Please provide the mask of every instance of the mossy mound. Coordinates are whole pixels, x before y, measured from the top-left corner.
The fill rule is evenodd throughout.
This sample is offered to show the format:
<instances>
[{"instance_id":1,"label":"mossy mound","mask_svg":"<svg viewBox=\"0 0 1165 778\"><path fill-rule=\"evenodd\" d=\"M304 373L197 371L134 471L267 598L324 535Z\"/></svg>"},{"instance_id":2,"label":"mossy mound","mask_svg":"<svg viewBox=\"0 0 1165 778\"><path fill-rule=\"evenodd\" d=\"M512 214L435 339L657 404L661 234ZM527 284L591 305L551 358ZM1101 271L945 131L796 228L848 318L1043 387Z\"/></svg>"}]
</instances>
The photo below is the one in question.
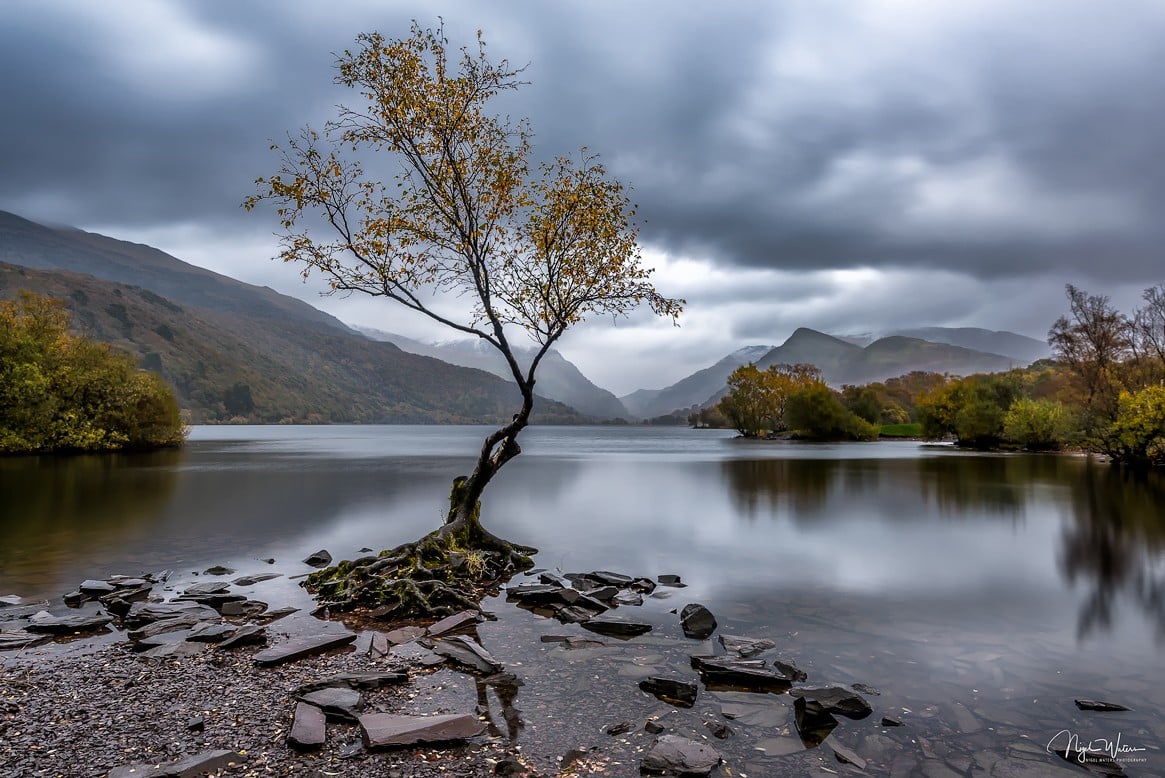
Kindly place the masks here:
<instances>
[{"instance_id":1,"label":"mossy mound","mask_svg":"<svg viewBox=\"0 0 1165 778\"><path fill-rule=\"evenodd\" d=\"M517 573L532 568L534 549L513 544L491 537L489 544L466 543L466 534L437 530L416 541L370 556L339 563L311 574L302 584L315 595L320 605L337 612L362 611L379 620L394 621L444 617L466 609L478 609L482 597L497 593L499 587Z\"/></svg>"}]
</instances>

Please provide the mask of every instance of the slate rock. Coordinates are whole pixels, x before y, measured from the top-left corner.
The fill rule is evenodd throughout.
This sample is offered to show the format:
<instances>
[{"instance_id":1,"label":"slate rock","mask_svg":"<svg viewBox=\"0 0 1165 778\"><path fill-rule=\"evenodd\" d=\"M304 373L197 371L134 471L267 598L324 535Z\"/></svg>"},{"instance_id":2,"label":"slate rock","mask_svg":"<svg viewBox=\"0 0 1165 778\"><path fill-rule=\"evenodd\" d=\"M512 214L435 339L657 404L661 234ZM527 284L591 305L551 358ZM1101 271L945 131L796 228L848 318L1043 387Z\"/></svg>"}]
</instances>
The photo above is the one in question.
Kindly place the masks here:
<instances>
[{"instance_id":1,"label":"slate rock","mask_svg":"<svg viewBox=\"0 0 1165 778\"><path fill-rule=\"evenodd\" d=\"M800 669L793 661L777 660L774 665L785 677L795 682L801 682L807 680L807 673ZM855 684L855 689L859 686Z\"/></svg>"},{"instance_id":2,"label":"slate rock","mask_svg":"<svg viewBox=\"0 0 1165 778\"><path fill-rule=\"evenodd\" d=\"M621 735L631 731L634 727L634 724L630 722L622 722L607 726L604 730L606 734L613 736Z\"/></svg>"},{"instance_id":3,"label":"slate rock","mask_svg":"<svg viewBox=\"0 0 1165 778\"><path fill-rule=\"evenodd\" d=\"M190 635L185 637L192 643L220 643L231 637L238 628L233 624L213 624L204 622L194 629L190 630ZM162 622L153 622L157 625Z\"/></svg>"},{"instance_id":4,"label":"slate rock","mask_svg":"<svg viewBox=\"0 0 1165 778\"><path fill-rule=\"evenodd\" d=\"M847 747L837 742L836 739L832 739L827 742L833 750L837 761L844 764L852 764L860 770L865 770L867 765L866 760L861 757L855 752Z\"/></svg>"},{"instance_id":5,"label":"slate rock","mask_svg":"<svg viewBox=\"0 0 1165 778\"><path fill-rule=\"evenodd\" d=\"M557 609L554 614L559 621L566 624L584 623L595 617L595 613L582 607L572 606L565 606Z\"/></svg>"},{"instance_id":6,"label":"slate rock","mask_svg":"<svg viewBox=\"0 0 1165 778\"><path fill-rule=\"evenodd\" d=\"M252 575L242 576L234 579L233 583L238 586L243 587L249 587L264 581L270 580L281 577L281 573L263 573Z\"/></svg>"},{"instance_id":7,"label":"slate rock","mask_svg":"<svg viewBox=\"0 0 1165 778\"><path fill-rule=\"evenodd\" d=\"M234 574L236 572L234 569L220 565L215 565L205 570L203 574L215 576L221 576Z\"/></svg>"},{"instance_id":8,"label":"slate rock","mask_svg":"<svg viewBox=\"0 0 1165 778\"><path fill-rule=\"evenodd\" d=\"M725 739L735 734L731 727L722 722L711 720L704 722L706 727L714 737L721 739Z\"/></svg>"},{"instance_id":9,"label":"slate rock","mask_svg":"<svg viewBox=\"0 0 1165 778\"><path fill-rule=\"evenodd\" d=\"M303 563L313 567L321 568L325 567L331 563L333 559L332 555L324 548L304 558Z\"/></svg>"},{"instance_id":10,"label":"slate rock","mask_svg":"<svg viewBox=\"0 0 1165 778\"><path fill-rule=\"evenodd\" d=\"M641 606L643 603L643 598L641 594L631 591L620 591L612 598L611 602L617 606Z\"/></svg>"},{"instance_id":11,"label":"slate rock","mask_svg":"<svg viewBox=\"0 0 1165 778\"><path fill-rule=\"evenodd\" d=\"M265 626L248 624L238 628L233 634L218 643L219 649L227 649L247 645L265 645L268 639Z\"/></svg>"},{"instance_id":12,"label":"slate rock","mask_svg":"<svg viewBox=\"0 0 1165 778\"><path fill-rule=\"evenodd\" d=\"M381 713L361 715L359 721L365 746L371 750L398 747L419 743L438 743L458 741L480 735L486 731L486 725L474 716L467 714L451 714L432 716L409 716Z\"/></svg>"},{"instance_id":13,"label":"slate rock","mask_svg":"<svg viewBox=\"0 0 1165 778\"><path fill-rule=\"evenodd\" d=\"M642 594L651 594L657 586L655 582L648 578L636 578L627 586L631 591Z\"/></svg>"},{"instance_id":14,"label":"slate rock","mask_svg":"<svg viewBox=\"0 0 1165 778\"><path fill-rule=\"evenodd\" d=\"M183 629L149 635L133 640L131 646L134 651L143 652L162 646L167 646L176 643L184 642L190 633L190 629Z\"/></svg>"},{"instance_id":15,"label":"slate rock","mask_svg":"<svg viewBox=\"0 0 1165 778\"><path fill-rule=\"evenodd\" d=\"M622 639L629 639L651 631L651 625L608 618L593 618L581 624L584 629L607 636Z\"/></svg>"},{"instance_id":16,"label":"slate rock","mask_svg":"<svg viewBox=\"0 0 1165 778\"><path fill-rule=\"evenodd\" d=\"M837 719L819 703L799 696L794 702L794 715L796 728L803 744L807 747L815 747L821 744L838 724Z\"/></svg>"},{"instance_id":17,"label":"slate rock","mask_svg":"<svg viewBox=\"0 0 1165 778\"><path fill-rule=\"evenodd\" d=\"M1122 705L1114 703L1100 701L1081 699L1076 699L1074 702L1078 709L1083 710L1106 712L1111 712L1130 711L1131 709Z\"/></svg>"},{"instance_id":18,"label":"slate rock","mask_svg":"<svg viewBox=\"0 0 1165 778\"><path fill-rule=\"evenodd\" d=\"M788 693L792 696L815 702L828 712L856 720L862 719L872 714L872 709L868 702L857 693L840 686L803 686L792 688Z\"/></svg>"},{"instance_id":19,"label":"slate rock","mask_svg":"<svg viewBox=\"0 0 1165 778\"><path fill-rule=\"evenodd\" d=\"M437 637L474 625L478 624L478 612L467 610L452 615L441 620L431 625L425 630L429 635Z\"/></svg>"},{"instance_id":20,"label":"slate rock","mask_svg":"<svg viewBox=\"0 0 1165 778\"><path fill-rule=\"evenodd\" d=\"M244 598L242 599L228 601L221 604L220 611L223 616L232 617L254 617L263 613L267 610L268 606L266 602Z\"/></svg>"},{"instance_id":21,"label":"slate rock","mask_svg":"<svg viewBox=\"0 0 1165 778\"><path fill-rule=\"evenodd\" d=\"M685 606L680 613L681 626L686 637L703 640L711 636L717 627L717 623L713 614L704 605L693 603Z\"/></svg>"},{"instance_id":22,"label":"slate rock","mask_svg":"<svg viewBox=\"0 0 1165 778\"><path fill-rule=\"evenodd\" d=\"M669 773L686 776L700 776L709 775L722 761L720 754L708 745L674 735L665 735L658 738L652 745L641 761L640 768L642 772L654 774L665 774Z\"/></svg>"},{"instance_id":23,"label":"slate rock","mask_svg":"<svg viewBox=\"0 0 1165 778\"><path fill-rule=\"evenodd\" d=\"M287 606L267 611L253 618L254 621L266 624L298 612L299 609L291 606Z\"/></svg>"},{"instance_id":24,"label":"slate rock","mask_svg":"<svg viewBox=\"0 0 1165 778\"><path fill-rule=\"evenodd\" d=\"M295 713L291 715L291 730L288 734L288 745L298 751L312 751L323 747L324 743L327 739L327 718L323 711L307 702L296 702Z\"/></svg>"},{"instance_id":25,"label":"slate rock","mask_svg":"<svg viewBox=\"0 0 1165 778\"><path fill-rule=\"evenodd\" d=\"M20 606L23 602L23 598L16 595L5 595L0 597L0 609L12 606Z\"/></svg>"},{"instance_id":26,"label":"slate rock","mask_svg":"<svg viewBox=\"0 0 1165 778\"><path fill-rule=\"evenodd\" d=\"M407 643L425 634L425 629L418 626L406 626L384 633L384 637L390 645L399 645Z\"/></svg>"},{"instance_id":27,"label":"slate rock","mask_svg":"<svg viewBox=\"0 0 1165 778\"><path fill-rule=\"evenodd\" d=\"M462 666L484 673L494 673L502 670L503 666L475 641L465 636L453 636L434 642L428 646L434 653L445 657Z\"/></svg>"},{"instance_id":28,"label":"slate rock","mask_svg":"<svg viewBox=\"0 0 1165 778\"><path fill-rule=\"evenodd\" d=\"M160 603L144 602L134 603L124 618L127 625L133 627L164 619L174 618L180 616L189 616L199 620L218 621L221 615L214 609L199 603L188 601L173 601Z\"/></svg>"},{"instance_id":29,"label":"slate rock","mask_svg":"<svg viewBox=\"0 0 1165 778\"><path fill-rule=\"evenodd\" d=\"M609 571L594 571L585 575L589 578L605 585L609 585L619 587L624 587L628 586L635 580L633 577L622 574Z\"/></svg>"},{"instance_id":30,"label":"slate rock","mask_svg":"<svg viewBox=\"0 0 1165 778\"><path fill-rule=\"evenodd\" d=\"M650 734L661 734L666 728L653 719L648 719L644 725L644 731Z\"/></svg>"},{"instance_id":31,"label":"slate rock","mask_svg":"<svg viewBox=\"0 0 1165 778\"><path fill-rule=\"evenodd\" d=\"M213 621L201 619L194 615L180 615L170 618L153 621L127 631L125 636L132 641L142 641L165 633L188 629L204 623L208 626L218 621L217 614Z\"/></svg>"},{"instance_id":32,"label":"slate rock","mask_svg":"<svg viewBox=\"0 0 1165 778\"><path fill-rule=\"evenodd\" d=\"M205 730L205 717L200 714L189 718L186 723L186 730L193 732L201 732Z\"/></svg>"},{"instance_id":33,"label":"slate rock","mask_svg":"<svg viewBox=\"0 0 1165 778\"><path fill-rule=\"evenodd\" d=\"M405 683L409 680L406 672L371 672L367 673L346 673L301 685L294 690L293 697L328 688L339 688L372 690L391 685Z\"/></svg>"},{"instance_id":34,"label":"slate rock","mask_svg":"<svg viewBox=\"0 0 1165 778\"><path fill-rule=\"evenodd\" d=\"M60 635L95 631L103 628L112 621L111 617L103 615L87 615L81 614L70 616L54 616L45 611L40 611L32 616L25 629L29 632Z\"/></svg>"},{"instance_id":35,"label":"slate rock","mask_svg":"<svg viewBox=\"0 0 1165 778\"><path fill-rule=\"evenodd\" d=\"M552 584L536 584L528 583L506 588L507 599L517 600L520 604L526 606L549 605L571 605L583 594L579 591Z\"/></svg>"},{"instance_id":36,"label":"slate rock","mask_svg":"<svg viewBox=\"0 0 1165 778\"><path fill-rule=\"evenodd\" d=\"M224 750L213 750L182 758L178 761L163 765L139 764L117 767L107 773L106 778L193 778L243 761L243 757L234 751Z\"/></svg>"},{"instance_id":37,"label":"slate rock","mask_svg":"<svg viewBox=\"0 0 1165 778\"><path fill-rule=\"evenodd\" d=\"M106 580L119 589L136 589L145 587L147 588L152 587L154 581L149 578L132 576L125 576L117 575Z\"/></svg>"},{"instance_id":38,"label":"slate rock","mask_svg":"<svg viewBox=\"0 0 1165 778\"><path fill-rule=\"evenodd\" d=\"M364 706L362 695L356 690L345 687L325 687L320 689L297 695L299 701L316 707L323 711L326 717L345 722L355 723L359 712Z\"/></svg>"},{"instance_id":39,"label":"slate rock","mask_svg":"<svg viewBox=\"0 0 1165 778\"><path fill-rule=\"evenodd\" d=\"M662 585L674 588L685 588L687 585L683 583L679 575L666 574L657 576L657 581Z\"/></svg>"},{"instance_id":40,"label":"slate rock","mask_svg":"<svg viewBox=\"0 0 1165 778\"><path fill-rule=\"evenodd\" d=\"M698 689L695 684L679 680L653 676L643 680L639 684L639 688L643 691L653 695L666 702L682 707L692 707L697 697Z\"/></svg>"},{"instance_id":41,"label":"slate rock","mask_svg":"<svg viewBox=\"0 0 1165 778\"><path fill-rule=\"evenodd\" d=\"M66 593L62 596L62 600L65 605L69 607L78 607L85 602L92 598L77 590Z\"/></svg>"},{"instance_id":42,"label":"slate rock","mask_svg":"<svg viewBox=\"0 0 1165 778\"><path fill-rule=\"evenodd\" d=\"M588 596L601 602L607 602L612 600L621 592L618 587L608 585L595 588L587 592Z\"/></svg>"},{"instance_id":43,"label":"slate rock","mask_svg":"<svg viewBox=\"0 0 1165 778\"><path fill-rule=\"evenodd\" d=\"M24 630L14 630L6 631L0 630L0 650L7 650L28 648L46 642L51 639L50 636L42 634L40 635L30 633Z\"/></svg>"},{"instance_id":44,"label":"slate rock","mask_svg":"<svg viewBox=\"0 0 1165 778\"><path fill-rule=\"evenodd\" d=\"M200 582L187 588L182 592L182 596L191 599L201 596L228 592L230 588L230 584L226 582Z\"/></svg>"},{"instance_id":45,"label":"slate rock","mask_svg":"<svg viewBox=\"0 0 1165 778\"><path fill-rule=\"evenodd\" d=\"M347 645L355 641L357 636L351 632L330 633L294 638L285 642L256 653L252 658L255 663L264 666L271 666L317 654L339 647Z\"/></svg>"},{"instance_id":46,"label":"slate rock","mask_svg":"<svg viewBox=\"0 0 1165 778\"><path fill-rule=\"evenodd\" d=\"M888 716L884 716L881 720L881 725L884 727L900 727L905 725L901 720Z\"/></svg>"},{"instance_id":47,"label":"slate rock","mask_svg":"<svg viewBox=\"0 0 1165 778\"><path fill-rule=\"evenodd\" d=\"M738 689L751 692L764 693L762 692L783 693L790 689L792 681L785 676L765 668L760 660L735 660L727 658L703 657L694 656L691 663L700 673L702 679L707 687L719 689Z\"/></svg>"},{"instance_id":48,"label":"slate rock","mask_svg":"<svg viewBox=\"0 0 1165 778\"><path fill-rule=\"evenodd\" d=\"M562 587L566 587L568 584L568 580L562 576L548 571L540 571L538 575L538 579L542 584L555 585Z\"/></svg>"},{"instance_id":49,"label":"slate rock","mask_svg":"<svg viewBox=\"0 0 1165 778\"><path fill-rule=\"evenodd\" d=\"M117 589L114 585L102 580L91 580L84 580L78 588L81 593L95 597L102 595L113 593Z\"/></svg>"},{"instance_id":50,"label":"slate rock","mask_svg":"<svg viewBox=\"0 0 1165 778\"><path fill-rule=\"evenodd\" d=\"M765 651L775 648L775 642L765 639L720 634L719 641L726 651L744 658L752 657Z\"/></svg>"},{"instance_id":51,"label":"slate rock","mask_svg":"<svg viewBox=\"0 0 1165 778\"><path fill-rule=\"evenodd\" d=\"M139 655L149 658L176 658L196 655L208 649L210 645L203 643L193 643L185 641L175 641L173 642L164 642L153 646L144 651ZM158 640L166 636L159 636L150 640Z\"/></svg>"}]
</instances>

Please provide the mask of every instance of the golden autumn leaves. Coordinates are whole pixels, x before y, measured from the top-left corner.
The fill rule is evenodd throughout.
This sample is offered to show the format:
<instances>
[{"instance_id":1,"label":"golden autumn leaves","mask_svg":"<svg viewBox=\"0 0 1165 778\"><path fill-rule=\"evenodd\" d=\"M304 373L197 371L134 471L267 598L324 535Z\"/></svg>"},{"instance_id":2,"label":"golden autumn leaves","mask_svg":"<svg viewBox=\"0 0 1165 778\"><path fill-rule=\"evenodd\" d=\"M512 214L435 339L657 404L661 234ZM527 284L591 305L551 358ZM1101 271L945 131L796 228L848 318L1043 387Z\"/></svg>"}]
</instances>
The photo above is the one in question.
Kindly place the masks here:
<instances>
[{"instance_id":1,"label":"golden autumn leaves","mask_svg":"<svg viewBox=\"0 0 1165 778\"><path fill-rule=\"evenodd\" d=\"M325 275L333 290L389 297L454 329L486 339L508 357L520 385L532 381L536 361L524 376L511 357L506 331L510 324L530 334L546 351L568 328L595 314L626 315L641 304L672 320L681 312L683 301L658 294L642 261L633 209L621 184L588 151L532 166L529 126L489 112L491 98L521 86L521 70L489 59L479 33L476 47L451 52L442 30L427 30L414 23L409 36L390 40L374 32L358 36L356 48L338 57L336 81L360 94L359 106L343 106L321 132L306 130L280 148L281 166L275 175L258 180L258 193L244 201L246 209L271 200L284 230L281 258ZM431 291L462 295L471 303L464 319L433 310ZM376 177L370 169L385 170L385 159L395 163L395 174Z\"/></svg>"}]
</instances>

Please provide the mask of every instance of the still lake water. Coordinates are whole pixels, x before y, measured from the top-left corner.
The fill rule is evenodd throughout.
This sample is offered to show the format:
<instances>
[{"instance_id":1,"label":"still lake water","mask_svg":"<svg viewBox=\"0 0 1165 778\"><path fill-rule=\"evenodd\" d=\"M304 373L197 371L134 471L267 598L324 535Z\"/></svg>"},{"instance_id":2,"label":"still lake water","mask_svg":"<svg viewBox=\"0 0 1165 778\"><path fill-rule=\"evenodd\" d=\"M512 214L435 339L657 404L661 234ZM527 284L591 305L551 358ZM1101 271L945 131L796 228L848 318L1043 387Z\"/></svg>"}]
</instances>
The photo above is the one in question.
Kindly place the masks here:
<instances>
[{"instance_id":1,"label":"still lake water","mask_svg":"<svg viewBox=\"0 0 1165 778\"><path fill-rule=\"evenodd\" d=\"M1130 479L1084 457L974 454L911 442L821 445L742 441L723 431L633 427L533 428L523 434L523 452L488 488L482 518L496 534L540 548L538 565L564 572L604 569L646 576L677 572L688 585L620 614L649 620L656 630L619 648L569 652L537 640L542 635L579 632L493 599L486 604L499 618L480 629L485 646L526 681L516 700L526 726L555 748L601 743L613 774L642 740L616 741L601 732L606 724L653 715L673 716L678 731L718 716L720 705L762 697L704 692L695 711L674 712L635 689L636 679L653 674L692 676L686 656L694 652L669 610L700 601L715 613L722 633L772 638L781 658L794 658L814 683L866 683L881 690L869 720L842 722L830 740L854 750L875 774L964 775L1050 775L1074 769L1046 754L1046 744L1064 729L1088 740L1117 738L1137 750L1122 757L1128 775L1165 774L1165 478ZM52 598L85 578L170 568L188 573L217 563L256 573L271 556L291 575L308 569L296 561L322 547L339 559L409 541L438 525L451 478L468 470L486 427L196 427L185 450L142 456L0 459L0 594ZM836 763L825 748L800 751L786 700L765 695L772 710L736 721L734 738L716 742L734 774L777 775ZM1134 712L1104 715L1076 710L1074 697L1120 702ZM883 714L904 720L905 728L881 728Z\"/></svg>"}]
</instances>

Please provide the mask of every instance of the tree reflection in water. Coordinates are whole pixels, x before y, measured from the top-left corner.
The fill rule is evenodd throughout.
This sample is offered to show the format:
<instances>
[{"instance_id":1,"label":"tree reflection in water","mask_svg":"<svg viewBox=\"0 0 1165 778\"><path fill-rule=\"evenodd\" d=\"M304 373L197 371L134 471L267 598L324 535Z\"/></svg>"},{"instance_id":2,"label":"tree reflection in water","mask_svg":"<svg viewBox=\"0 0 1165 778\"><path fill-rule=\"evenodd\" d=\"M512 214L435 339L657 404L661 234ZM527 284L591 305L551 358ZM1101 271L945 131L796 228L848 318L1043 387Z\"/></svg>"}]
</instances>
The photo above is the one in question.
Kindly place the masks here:
<instances>
[{"instance_id":1,"label":"tree reflection in water","mask_svg":"<svg viewBox=\"0 0 1165 778\"><path fill-rule=\"evenodd\" d=\"M1165 480L1161 474L1132 474L1104 464L1090 463L1083 473L1072 481L1073 522L1064 526L1059 561L1061 571L1068 583L1082 582L1089 589L1078 616L1078 636L1082 639L1099 631L1111 631L1120 599L1127 599L1139 607L1154 626L1158 640L1165 641Z\"/></svg>"},{"instance_id":2,"label":"tree reflection in water","mask_svg":"<svg viewBox=\"0 0 1165 778\"><path fill-rule=\"evenodd\" d=\"M721 471L738 514L751 520L766 514L802 526L833 522L857 515L908 531L908 525L932 522L937 516L956 521L999 519L1023 522L1034 501L1048 499L1046 489L1070 505L1063 520L1056 564L1066 584L1086 587L1077 622L1078 638L1112 630L1119 603L1126 600L1142 610L1161 641L1165 641L1165 473L1131 474L1090 459L1051 455L979 455L953 452L947 455L891 459L740 459L721 462ZM1046 490L1043 496L1035 497L1036 486Z\"/></svg>"}]
</instances>

